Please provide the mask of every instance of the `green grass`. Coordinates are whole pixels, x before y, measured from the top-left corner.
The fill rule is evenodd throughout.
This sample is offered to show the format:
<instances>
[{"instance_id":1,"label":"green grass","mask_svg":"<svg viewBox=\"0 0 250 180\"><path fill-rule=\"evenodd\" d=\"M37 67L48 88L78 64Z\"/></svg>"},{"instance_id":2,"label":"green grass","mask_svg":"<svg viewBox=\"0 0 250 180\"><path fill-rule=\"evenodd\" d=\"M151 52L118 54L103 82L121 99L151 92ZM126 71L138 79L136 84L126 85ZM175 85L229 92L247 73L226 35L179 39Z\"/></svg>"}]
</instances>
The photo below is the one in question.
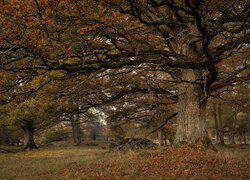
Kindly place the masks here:
<instances>
[{"instance_id":1,"label":"green grass","mask_svg":"<svg viewBox=\"0 0 250 180\"><path fill-rule=\"evenodd\" d=\"M16 179L14 178L21 179L34 179L37 175L45 173L46 174L53 173L60 173L60 170L72 164L79 163L83 163L87 161L90 161L96 158L101 157L103 153L108 152L100 149L85 149L79 148L63 149L59 149L49 149L33 150L28 152L8 153L0 153L0 179L7 179L11 178Z\"/></svg>"},{"instance_id":2,"label":"green grass","mask_svg":"<svg viewBox=\"0 0 250 180\"><path fill-rule=\"evenodd\" d=\"M219 147L219 152L217 153L210 150L201 150L195 149L185 146L178 148L161 149L152 151L146 151L110 152L99 147L85 147L51 147L47 149L40 149L27 152L9 153L0 153L0 179L84 179L141 179L145 180L158 179L250 179L249 170L249 146L239 147Z\"/></svg>"}]
</instances>

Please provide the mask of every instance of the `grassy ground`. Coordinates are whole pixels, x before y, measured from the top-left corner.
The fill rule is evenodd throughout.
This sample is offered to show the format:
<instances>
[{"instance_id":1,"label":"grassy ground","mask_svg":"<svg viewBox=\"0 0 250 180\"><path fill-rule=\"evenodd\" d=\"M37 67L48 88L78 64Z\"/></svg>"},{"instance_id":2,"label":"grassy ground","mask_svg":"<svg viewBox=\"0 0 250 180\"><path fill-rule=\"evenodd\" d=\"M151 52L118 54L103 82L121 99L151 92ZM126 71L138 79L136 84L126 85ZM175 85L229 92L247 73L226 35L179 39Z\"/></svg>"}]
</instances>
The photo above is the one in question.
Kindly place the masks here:
<instances>
[{"instance_id":1,"label":"grassy ground","mask_svg":"<svg viewBox=\"0 0 250 180\"><path fill-rule=\"evenodd\" d=\"M87 161L91 161L102 156L102 154L107 151L99 149L94 149L88 148L90 149L72 148L60 149L56 148L33 150L28 152L8 153L0 153L0 179L10 178L15 179L35 179L43 174L48 174L60 172L60 170L72 164L83 163Z\"/></svg>"},{"instance_id":2,"label":"grassy ground","mask_svg":"<svg viewBox=\"0 0 250 180\"><path fill-rule=\"evenodd\" d=\"M125 152L111 152L98 146L85 146L78 147L51 147L27 152L9 153L0 153L0 179L88 179L151 179L238 179L250 179L249 168L249 146L241 146L218 148L221 149L217 153L209 150L203 151L197 149L193 149L189 147L163 149L152 151L143 151L137 152L133 151Z\"/></svg>"}]
</instances>

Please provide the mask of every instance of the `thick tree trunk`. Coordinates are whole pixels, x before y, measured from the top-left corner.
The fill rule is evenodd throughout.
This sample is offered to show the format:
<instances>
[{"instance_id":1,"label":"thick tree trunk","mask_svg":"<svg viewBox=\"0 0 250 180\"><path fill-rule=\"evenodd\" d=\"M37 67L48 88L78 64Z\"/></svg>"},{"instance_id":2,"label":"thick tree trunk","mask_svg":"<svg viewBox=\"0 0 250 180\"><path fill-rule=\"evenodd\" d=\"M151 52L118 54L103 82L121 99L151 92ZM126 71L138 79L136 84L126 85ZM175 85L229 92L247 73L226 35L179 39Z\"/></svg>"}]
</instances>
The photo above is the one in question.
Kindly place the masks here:
<instances>
[{"instance_id":1,"label":"thick tree trunk","mask_svg":"<svg viewBox=\"0 0 250 180\"><path fill-rule=\"evenodd\" d=\"M34 129L32 128L30 128L26 126L24 128L23 126L24 136L24 149L36 149L37 147L34 141Z\"/></svg>"},{"instance_id":2,"label":"thick tree trunk","mask_svg":"<svg viewBox=\"0 0 250 180\"><path fill-rule=\"evenodd\" d=\"M75 146L80 145L81 141L81 134L80 121L79 114L77 113L75 114L74 114L71 120L72 125L72 129L74 144L77 145Z\"/></svg>"},{"instance_id":3,"label":"thick tree trunk","mask_svg":"<svg viewBox=\"0 0 250 180\"><path fill-rule=\"evenodd\" d=\"M208 137L206 125L206 108L207 102L205 97L204 99L204 91L201 86L195 83L181 83L178 87L178 122L177 131L175 139L175 144L180 144L184 143L191 144L201 143L208 146L211 142ZM182 70L182 79L186 81L193 82L197 82L197 80L202 79L201 71L197 70Z\"/></svg>"}]
</instances>

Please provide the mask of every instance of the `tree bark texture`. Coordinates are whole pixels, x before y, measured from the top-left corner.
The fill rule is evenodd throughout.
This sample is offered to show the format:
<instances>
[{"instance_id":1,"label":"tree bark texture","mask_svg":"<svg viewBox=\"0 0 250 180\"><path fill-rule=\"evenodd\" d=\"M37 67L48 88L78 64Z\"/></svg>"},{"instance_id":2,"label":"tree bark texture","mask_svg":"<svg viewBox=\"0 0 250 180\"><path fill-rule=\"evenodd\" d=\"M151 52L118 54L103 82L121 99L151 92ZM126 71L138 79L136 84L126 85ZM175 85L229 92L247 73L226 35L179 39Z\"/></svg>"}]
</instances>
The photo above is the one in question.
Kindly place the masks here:
<instances>
[{"instance_id":1,"label":"tree bark texture","mask_svg":"<svg viewBox=\"0 0 250 180\"><path fill-rule=\"evenodd\" d=\"M163 144L163 134L162 129L159 129L158 132L158 139L160 148L162 145L163 147L164 142Z\"/></svg>"},{"instance_id":2,"label":"tree bark texture","mask_svg":"<svg viewBox=\"0 0 250 180\"><path fill-rule=\"evenodd\" d=\"M166 120L166 116L167 118L166 113L163 112L162 111L158 120L158 127L162 127L158 130L157 134L158 132L158 137L159 145L160 147L164 145L163 136L163 127L160 126L162 126L162 122L163 124Z\"/></svg>"},{"instance_id":3,"label":"tree bark texture","mask_svg":"<svg viewBox=\"0 0 250 180\"><path fill-rule=\"evenodd\" d=\"M80 120L79 115L80 114L76 113L72 116L71 120L72 126L72 130L74 143L75 145L79 145L81 142L81 135Z\"/></svg>"},{"instance_id":4,"label":"tree bark texture","mask_svg":"<svg viewBox=\"0 0 250 180\"><path fill-rule=\"evenodd\" d=\"M180 83L178 87L178 115L178 122L177 131L175 139L175 144L180 144L184 143L191 144L195 144L199 142L208 145L208 140L209 140L206 128L206 106L207 102L205 97L204 99L204 91L200 85L195 83L197 80L202 78L202 74L200 70L193 70L190 69L186 70L182 70L182 79L186 81L192 82L194 83Z\"/></svg>"},{"instance_id":5,"label":"tree bark texture","mask_svg":"<svg viewBox=\"0 0 250 180\"><path fill-rule=\"evenodd\" d=\"M237 116L237 110L238 109L234 108L234 116L232 128L232 131L230 135L230 144L235 144L235 134L236 130Z\"/></svg>"},{"instance_id":6,"label":"tree bark texture","mask_svg":"<svg viewBox=\"0 0 250 180\"><path fill-rule=\"evenodd\" d=\"M26 126L24 128L23 126L24 136L24 149L36 149L37 147L34 141L34 129Z\"/></svg>"},{"instance_id":7,"label":"tree bark texture","mask_svg":"<svg viewBox=\"0 0 250 180\"><path fill-rule=\"evenodd\" d=\"M222 122L221 111L221 104L214 104L213 109L214 107L214 116L216 131L216 140L218 144L224 145L224 131Z\"/></svg>"},{"instance_id":8,"label":"tree bark texture","mask_svg":"<svg viewBox=\"0 0 250 180\"><path fill-rule=\"evenodd\" d=\"M216 145L219 141L219 131L218 124L217 115L216 108L216 104L213 104L213 110L214 122L215 126L216 140Z\"/></svg>"}]
</instances>

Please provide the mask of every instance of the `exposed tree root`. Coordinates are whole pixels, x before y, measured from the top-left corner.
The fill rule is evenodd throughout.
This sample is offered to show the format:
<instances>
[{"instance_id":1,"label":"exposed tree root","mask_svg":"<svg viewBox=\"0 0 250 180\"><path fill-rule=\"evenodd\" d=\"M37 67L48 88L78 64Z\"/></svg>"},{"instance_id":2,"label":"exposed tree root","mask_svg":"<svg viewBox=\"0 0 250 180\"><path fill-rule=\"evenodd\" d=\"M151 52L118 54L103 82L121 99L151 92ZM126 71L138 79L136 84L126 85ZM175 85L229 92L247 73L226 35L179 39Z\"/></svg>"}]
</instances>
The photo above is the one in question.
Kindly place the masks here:
<instances>
[{"instance_id":1,"label":"exposed tree root","mask_svg":"<svg viewBox=\"0 0 250 180\"><path fill-rule=\"evenodd\" d=\"M13 153L14 153L14 152L0 147L0 150L3 150L4 152Z\"/></svg>"}]
</instances>

